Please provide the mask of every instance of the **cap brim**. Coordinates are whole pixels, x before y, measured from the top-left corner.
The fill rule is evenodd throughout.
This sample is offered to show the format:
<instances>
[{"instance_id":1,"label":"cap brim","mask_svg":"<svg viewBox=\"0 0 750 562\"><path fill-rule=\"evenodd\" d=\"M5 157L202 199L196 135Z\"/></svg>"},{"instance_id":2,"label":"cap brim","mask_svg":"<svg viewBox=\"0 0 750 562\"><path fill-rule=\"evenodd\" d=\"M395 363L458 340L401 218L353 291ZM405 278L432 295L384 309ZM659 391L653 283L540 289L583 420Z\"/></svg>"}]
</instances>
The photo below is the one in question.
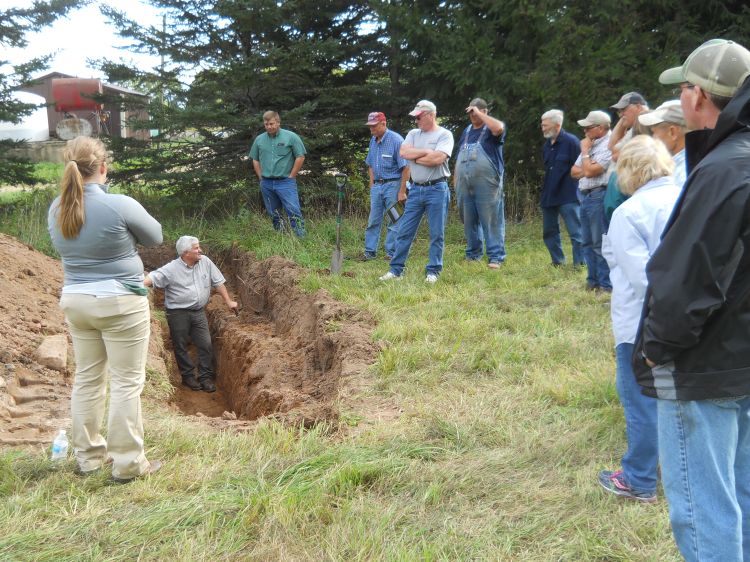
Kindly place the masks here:
<instances>
[{"instance_id":1,"label":"cap brim","mask_svg":"<svg viewBox=\"0 0 750 562\"><path fill-rule=\"evenodd\" d=\"M659 113L654 111L654 112L642 114L638 116L639 123L645 126L653 126L660 123L664 122L663 117Z\"/></svg>"},{"instance_id":2,"label":"cap brim","mask_svg":"<svg viewBox=\"0 0 750 562\"><path fill-rule=\"evenodd\" d=\"M586 127L592 125L593 125L593 123L584 119L583 120L579 120L577 121L578 125L582 127Z\"/></svg>"},{"instance_id":3,"label":"cap brim","mask_svg":"<svg viewBox=\"0 0 750 562\"><path fill-rule=\"evenodd\" d=\"M677 84L681 83L686 82L683 72L683 67L682 66L678 67L674 67L666 70L661 73L659 77L659 82L662 84Z\"/></svg>"},{"instance_id":4,"label":"cap brim","mask_svg":"<svg viewBox=\"0 0 750 562\"><path fill-rule=\"evenodd\" d=\"M372 126L377 124L381 121L375 121L373 122L368 122L364 125L368 126Z\"/></svg>"},{"instance_id":5,"label":"cap brim","mask_svg":"<svg viewBox=\"0 0 750 562\"><path fill-rule=\"evenodd\" d=\"M422 110L419 110L415 109L409 113L409 115L415 117L420 115L426 111Z\"/></svg>"},{"instance_id":6,"label":"cap brim","mask_svg":"<svg viewBox=\"0 0 750 562\"><path fill-rule=\"evenodd\" d=\"M626 101L627 102L619 102L616 104L610 106L610 108L618 110L623 109L629 105L630 104Z\"/></svg>"}]
</instances>

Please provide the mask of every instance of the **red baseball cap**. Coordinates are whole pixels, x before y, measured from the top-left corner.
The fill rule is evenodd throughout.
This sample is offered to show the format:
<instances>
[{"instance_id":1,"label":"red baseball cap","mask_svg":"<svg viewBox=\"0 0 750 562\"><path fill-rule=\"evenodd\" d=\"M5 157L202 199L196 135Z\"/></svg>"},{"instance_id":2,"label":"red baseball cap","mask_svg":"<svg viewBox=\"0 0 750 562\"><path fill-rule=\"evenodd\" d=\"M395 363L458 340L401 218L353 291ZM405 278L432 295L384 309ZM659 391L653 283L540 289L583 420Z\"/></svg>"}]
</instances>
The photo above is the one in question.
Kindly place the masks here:
<instances>
[{"instance_id":1,"label":"red baseball cap","mask_svg":"<svg viewBox=\"0 0 750 562\"><path fill-rule=\"evenodd\" d=\"M380 112L373 112L369 113L366 125L370 126L371 125L375 125L381 122L386 122L386 117L384 113Z\"/></svg>"}]
</instances>

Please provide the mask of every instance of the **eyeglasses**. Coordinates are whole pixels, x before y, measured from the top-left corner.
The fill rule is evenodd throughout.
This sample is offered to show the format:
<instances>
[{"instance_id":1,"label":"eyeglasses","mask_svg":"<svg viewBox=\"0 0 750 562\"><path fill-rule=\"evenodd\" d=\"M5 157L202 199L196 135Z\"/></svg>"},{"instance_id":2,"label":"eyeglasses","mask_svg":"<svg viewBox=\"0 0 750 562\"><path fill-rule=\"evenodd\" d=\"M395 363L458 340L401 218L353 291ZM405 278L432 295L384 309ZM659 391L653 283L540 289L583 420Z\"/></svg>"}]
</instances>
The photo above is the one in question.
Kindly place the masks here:
<instances>
[{"instance_id":1,"label":"eyeglasses","mask_svg":"<svg viewBox=\"0 0 750 562\"><path fill-rule=\"evenodd\" d=\"M672 94L676 96L680 96L683 90L687 89L691 89L695 88L695 85L688 82L684 82L679 85L679 87L675 88L672 90Z\"/></svg>"},{"instance_id":2,"label":"eyeglasses","mask_svg":"<svg viewBox=\"0 0 750 562\"><path fill-rule=\"evenodd\" d=\"M589 125L591 126L587 126L583 127L584 132L588 131L595 128L600 127L600 125Z\"/></svg>"}]
</instances>

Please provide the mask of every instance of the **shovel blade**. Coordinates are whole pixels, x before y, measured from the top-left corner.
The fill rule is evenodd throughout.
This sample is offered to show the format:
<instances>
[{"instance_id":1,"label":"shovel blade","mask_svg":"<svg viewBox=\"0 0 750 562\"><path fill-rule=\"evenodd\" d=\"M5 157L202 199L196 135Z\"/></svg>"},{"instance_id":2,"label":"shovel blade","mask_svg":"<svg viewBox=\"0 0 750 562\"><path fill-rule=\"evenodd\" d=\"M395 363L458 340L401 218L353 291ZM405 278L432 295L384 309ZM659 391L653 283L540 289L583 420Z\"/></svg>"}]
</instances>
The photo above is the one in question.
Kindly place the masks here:
<instances>
[{"instance_id":1,"label":"shovel blade","mask_svg":"<svg viewBox=\"0 0 750 562\"><path fill-rule=\"evenodd\" d=\"M331 264L331 274L338 274L341 272L343 261L343 254L341 250L337 248L333 254Z\"/></svg>"}]
</instances>

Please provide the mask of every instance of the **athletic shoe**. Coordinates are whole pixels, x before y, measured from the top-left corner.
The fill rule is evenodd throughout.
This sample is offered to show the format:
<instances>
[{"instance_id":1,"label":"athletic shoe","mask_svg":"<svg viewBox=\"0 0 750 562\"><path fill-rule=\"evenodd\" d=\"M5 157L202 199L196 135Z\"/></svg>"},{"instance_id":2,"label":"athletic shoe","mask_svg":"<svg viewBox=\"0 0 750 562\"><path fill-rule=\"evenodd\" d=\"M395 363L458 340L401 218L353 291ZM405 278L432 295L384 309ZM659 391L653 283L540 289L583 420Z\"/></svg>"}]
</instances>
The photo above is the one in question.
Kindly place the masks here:
<instances>
[{"instance_id":1,"label":"athletic shoe","mask_svg":"<svg viewBox=\"0 0 750 562\"><path fill-rule=\"evenodd\" d=\"M436 283L438 279L438 275L430 273L431 274L427 274L425 278L425 282L430 284L434 284Z\"/></svg>"},{"instance_id":2,"label":"athletic shoe","mask_svg":"<svg viewBox=\"0 0 750 562\"><path fill-rule=\"evenodd\" d=\"M598 480L601 486L607 491L621 497L646 503L653 503L657 501L655 492L649 492L639 491L632 488L621 470L613 471L604 470L599 472L598 476Z\"/></svg>"},{"instance_id":3,"label":"athletic shoe","mask_svg":"<svg viewBox=\"0 0 750 562\"><path fill-rule=\"evenodd\" d=\"M491 269L495 270L500 269L501 265L501 263L499 262L489 262L488 264L488 268Z\"/></svg>"},{"instance_id":4,"label":"athletic shoe","mask_svg":"<svg viewBox=\"0 0 750 562\"><path fill-rule=\"evenodd\" d=\"M401 276L397 275L396 275L390 271L387 272L387 273L379 277L380 282L381 281L388 281L393 279L397 280L401 280Z\"/></svg>"}]
</instances>

